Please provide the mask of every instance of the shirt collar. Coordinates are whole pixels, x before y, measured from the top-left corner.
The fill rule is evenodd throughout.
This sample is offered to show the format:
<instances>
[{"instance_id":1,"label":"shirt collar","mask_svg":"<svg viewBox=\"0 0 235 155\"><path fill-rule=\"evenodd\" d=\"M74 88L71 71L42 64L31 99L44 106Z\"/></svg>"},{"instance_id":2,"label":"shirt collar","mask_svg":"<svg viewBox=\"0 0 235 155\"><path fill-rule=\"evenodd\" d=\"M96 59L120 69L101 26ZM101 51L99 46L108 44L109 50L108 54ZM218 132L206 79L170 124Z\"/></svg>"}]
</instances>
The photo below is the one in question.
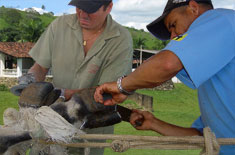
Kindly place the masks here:
<instances>
[{"instance_id":1,"label":"shirt collar","mask_svg":"<svg viewBox=\"0 0 235 155\"><path fill-rule=\"evenodd\" d=\"M119 36L120 36L120 32L118 26L120 24L116 23L113 19L112 21L112 16L109 14L107 17L107 23L103 33L103 39L106 40ZM66 21L67 23L72 29L77 30L81 32L81 28L79 24L79 22L77 18L77 15L75 14L71 15L73 16L68 16L68 18L66 18Z\"/></svg>"}]
</instances>

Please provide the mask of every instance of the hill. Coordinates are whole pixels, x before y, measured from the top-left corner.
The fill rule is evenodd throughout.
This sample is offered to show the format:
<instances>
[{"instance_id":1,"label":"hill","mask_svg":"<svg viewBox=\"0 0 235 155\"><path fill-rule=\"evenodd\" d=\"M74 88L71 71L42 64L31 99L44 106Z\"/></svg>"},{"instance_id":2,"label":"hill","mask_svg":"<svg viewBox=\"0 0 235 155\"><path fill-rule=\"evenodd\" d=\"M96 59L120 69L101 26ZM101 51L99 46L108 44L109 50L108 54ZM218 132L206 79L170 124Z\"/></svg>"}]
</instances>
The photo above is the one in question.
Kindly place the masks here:
<instances>
[{"instance_id":1,"label":"hill","mask_svg":"<svg viewBox=\"0 0 235 155\"><path fill-rule=\"evenodd\" d=\"M53 13L45 13L42 15L41 15L36 11L32 9L27 9L27 11L28 12L19 10L12 8L6 8L3 6L1 7L0 8L0 30L6 28L7 28L13 24L19 24L19 22L25 20L27 18L28 20L32 19L36 19L38 18L42 20L44 26L48 26L56 17L57 16L53 16Z\"/></svg>"},{"instance_id":2,"label":"hill","mask_svg":"<svg viewBox=\"0 0 235 155\"><path fill-rule=\"evenodd\" d=\"M40 14L36 11L34 9L30 8L25 11L21 11L13 8L6 8L3 6L1 7L0 8L0 42L19 42L19 41L23 42L25 41L36 42L37 40L45 29L56 17L57 16L54 16L52 12L48 13ZM146 32L143 30L138 30L134 28L125 27L130 31L133 39L133 47L136 48L140 48L141 44L143 49L158 50L164 48L167 43L159 40L153 37L150 33Z\"/></svg>"}]
</instances>

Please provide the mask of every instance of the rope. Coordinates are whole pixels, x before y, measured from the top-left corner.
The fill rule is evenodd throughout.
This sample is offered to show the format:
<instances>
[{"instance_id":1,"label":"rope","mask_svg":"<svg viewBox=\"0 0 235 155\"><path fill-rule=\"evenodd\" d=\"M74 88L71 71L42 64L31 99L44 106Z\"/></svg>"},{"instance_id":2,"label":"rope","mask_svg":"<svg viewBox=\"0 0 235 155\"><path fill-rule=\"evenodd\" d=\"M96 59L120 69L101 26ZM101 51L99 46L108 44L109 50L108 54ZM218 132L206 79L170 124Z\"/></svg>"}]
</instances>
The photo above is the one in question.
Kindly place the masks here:
<instances>
[{"instance_id":1,"label":"rope","mask_svg":"<svg viewBox=\"0 0 235 155\"><path fill-rule=\"evenodd\" d=\"M39 143L50 144L58 144L64 146L70 147L91 148L110 148L116 152L124 152L131 148L136 149L150 149L173 150L190 150L203 149L200 155L218 155L219 153L220 145L235 145L235 138L218 138L216 139L215 135L211 132L210 128L204 128L204 137L200 136L175 137L171 136L160 136L162 137L154 136L144 136L122 135L111 135L91 134L75 135L74 139L92 140L90 139L97 140L114 140L110 143L89 143L91 142L85 143L68 143L70 144L62 143L56 143L58 142L40 140Z\"/></svg>"},{"instance_id":2,"label":"rope","mask_svg":"<svg viewBox=\"0 0 235 155\"><path fill-rule=\"evenodd\" d=\"M204 128L203 130L205 142L205 148L203 150L200 154L203 155L217 155L219 154L220 146L217 141L216 139L216 135L215 137L214 133L211 132L210 128L206 127L208 128Z\"/></svg>"},{"instance_id":3,"label":"rope","mask_svg":"<svg viewBox=\"0 0 235 155\"><path fill-rule=\"evenodd\" d=\"M130 143L127 141L114 140L111 145L112 150L115 152L123 152L127 151L130 147Z\"/></svg>"}]
</instances>

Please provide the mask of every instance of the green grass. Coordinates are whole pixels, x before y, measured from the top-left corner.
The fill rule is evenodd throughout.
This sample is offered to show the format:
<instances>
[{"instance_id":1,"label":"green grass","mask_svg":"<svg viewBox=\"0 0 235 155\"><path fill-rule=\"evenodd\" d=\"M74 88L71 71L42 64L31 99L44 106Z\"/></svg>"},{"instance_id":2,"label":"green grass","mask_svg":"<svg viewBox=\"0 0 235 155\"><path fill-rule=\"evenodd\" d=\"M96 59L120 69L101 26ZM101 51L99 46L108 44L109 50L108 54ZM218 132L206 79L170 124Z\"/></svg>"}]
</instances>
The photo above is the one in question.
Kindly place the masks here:
<instances>
[{"instance_id":1,"label":"green grass","mask_svg":"<svg viewBox=\"0 0 235 155\"><path fill-rule=\"evenodd\" d=\"M154 102L153 107L154 111L153 114L158 118L176 125L187 127L189 127L192 123L199 115L199 111L197 97L197 92L194 90L188 88L182 84L175 84L175 89L170 91L161 91L143 90L139 90L138 92L146 95L153 96ZM151 150L153 149L143 150L131 149L123 153L115 153L110 149L105 149L105 155L120 155L118 154L127 155L198 155L201 150ZM132 135L155 136L161 136L155 132L149 131L139 131L135 129L128 123L122 122L123 123L116 124L114 133L120 135ZM3 111L8 107L12 107L18 109L17 101L19 97L13 96L10 92L4 91L0 91L0 116L3 116ZM0 117L0 122L2 125L2 117ZM132 103L131 101L127 101L128 104Z\"/></svg>"},{"instance_id":2,"label":"green grass","mask_svg":"<svg viewBox=\"0 0 235 155\"><path fill-rule=\"evenodd\" d=\"M18 109L18 98L19 97L15 96L8 91L0 91L0 124L3 124L3 114L4 110L8 108L9 107L15 108Z\"/></svg>"}]
</instances>

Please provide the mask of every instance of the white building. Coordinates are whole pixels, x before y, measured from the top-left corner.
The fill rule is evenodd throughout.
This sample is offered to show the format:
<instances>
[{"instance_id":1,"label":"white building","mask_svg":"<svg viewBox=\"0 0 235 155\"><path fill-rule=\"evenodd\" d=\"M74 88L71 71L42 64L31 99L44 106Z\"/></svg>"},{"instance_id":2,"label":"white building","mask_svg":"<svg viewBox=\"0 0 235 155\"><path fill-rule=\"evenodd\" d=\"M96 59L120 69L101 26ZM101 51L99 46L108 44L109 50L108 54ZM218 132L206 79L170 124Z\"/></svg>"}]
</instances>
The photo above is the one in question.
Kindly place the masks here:
<instances>
[{"instance_id":1,"label":"white building","mask_svg":"<svg viewBox=\"0 0 235 155\"><path fill-rule=\"evenodd\" d=\"M152 50L140 49L135 49L134 52L133 61L133 65L132 69L133 67L132 71L133 71L140 65L149 58L154 55L160 52L161 51L156 50ZM173 83L181 83L181 82L177 77L173 77L172 80Z\"/></svg>"},{"instance_id":2,"label":"white building","mask_svg":"<svg viewBox=\"0 0 235 155\"><path fill-rule=\"evenodd\" d=\"M32 58L28 55L29 50L33 47L34 44L29 42L24 43L12 42L0 42L0 77L18 77L22 75L23 73L27 73L28 69L32 66L34 62Z\"/></svg>"}]
</instances>

